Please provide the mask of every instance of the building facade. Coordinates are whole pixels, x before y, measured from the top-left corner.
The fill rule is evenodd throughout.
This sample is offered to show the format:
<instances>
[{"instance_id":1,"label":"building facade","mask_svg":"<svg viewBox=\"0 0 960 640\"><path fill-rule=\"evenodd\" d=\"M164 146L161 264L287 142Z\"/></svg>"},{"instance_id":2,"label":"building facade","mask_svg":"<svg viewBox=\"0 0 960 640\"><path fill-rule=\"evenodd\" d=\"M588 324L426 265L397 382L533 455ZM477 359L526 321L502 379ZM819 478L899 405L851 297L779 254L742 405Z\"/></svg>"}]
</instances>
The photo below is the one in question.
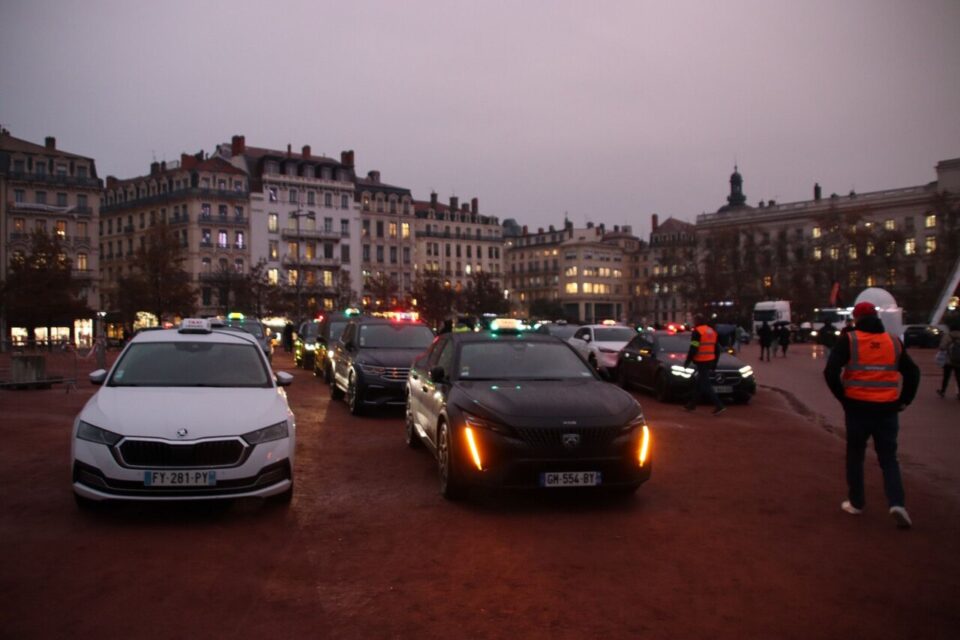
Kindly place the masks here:
<instances>
[{"instance_id":1,"label":"building facade","mask_svg":"<svg viewBox=\"0 0 960 640\"><path fill-rule=\"evenodd\" d=\"M588 223L585 228L576 228L567 220L562 229L540 228L535 234L509 221L505 225L505 264L508 295L512 306L522 315L543 316L541 309L552 309L568 320L591 323L606 320L627 321L633 313L632 291L635 287L633 279L642 245L629 226L616 226L609 233L603 224Z\"/></svg>"},{"instance_id":2,"label":"building facade","mask_svg":"<svg viewBox=\"0 0 960 640\"><path fill-rule=\"evenodd\" d=\"M359 207L355 199L354 151L343 151L339 160L313 154L310 145L304 145L298 154L288 145L286 151L248 146L243 135L235 135L229 144L218 145L216 154L249 175L251 190L251 253L253 261L263 261L269 283L281 285L294 295L297 319L342 306L343 301L358 298L362 284L360 252L360 220Z\"/></svg>"},{"instance_id":3,"label":"building facade","mask_svg":"<svg viewBox=\"0 0 960 640\"><path fill-rule=\"evenodd\" d=\"M48 337L46 327L37 327L33 336L27 336L27 329L15 318L0 317L7 326L0 326L0 340L70 341L79 345L89 344L93 335L93 313L100 309L99 255L97 237L102 181L98 178L94 159L57 149L55 137L47 137L43 146L17 138L4 129L0 131L0 281L7 281L9 263L30 253L32 233L39 230L56 238L64 254L72 263L72 277L83 283L81 295L92 313L76 318L55 318Z\"/></svg>"},{"instance_id":4,"label":"building facade","mask_svg":"<svg viewBox=\"0 0 960 640\"><path fill-rule=\"evenodd\" d=\"M151 163L149 174L127 179L108 176L98 226L102 287L100 308L115 312L122 306L118 285L121 278L132 274L134 253L145 245L149 231L157 224L166 224L179 241L184 253L183 269L188 272L197 294L197 312L203 315L223 314L230 301L221 283L234 275L239 276L248 272L251 262L250 244L251 227L249 182L245 173L218 157L207 158L201 152L195 155L182 154L180 161Z\"/></svg>"},{"instance_id":5,"label":"building facade","mask_svg":"<svg viewBox=\"0 0 960 640\"><path fill-rule=\"evenodd\" d=\"M503 231L497 217L480 215L478 198L473 198L470 204L460 203L458 197L451 196L448 204L440 203L436 193L431 193L430 201L415 201L416 230L415 264L418 270L436 275L449 287L458 293L465 288L472 274L480 272L491 273L499 289L503 270Z\"/></svg>"},{"instance_id":6,"label":"building facade","mask_svg":"<svg viewBox=\"0 0 960 640\"><path fill-rule=\"evenodd\" d=\"M416 248L414 202L409 189L386 184L381 181L379 171L369 171L366 178L356 178L355 183L355 199L360 211L361 223L361 302L365 307L402 306L411 298L415 273L415 252Z\"/></svg>"}]
</instances>

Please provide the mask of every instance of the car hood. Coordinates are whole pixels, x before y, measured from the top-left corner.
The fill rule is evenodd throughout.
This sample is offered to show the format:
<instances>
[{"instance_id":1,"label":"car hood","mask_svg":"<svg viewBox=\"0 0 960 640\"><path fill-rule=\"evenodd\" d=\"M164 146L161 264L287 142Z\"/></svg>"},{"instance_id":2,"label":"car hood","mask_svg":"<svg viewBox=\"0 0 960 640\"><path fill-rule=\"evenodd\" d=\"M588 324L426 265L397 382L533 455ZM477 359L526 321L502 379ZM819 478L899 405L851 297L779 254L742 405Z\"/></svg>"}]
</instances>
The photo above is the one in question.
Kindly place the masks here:
<instances>
[{"instance_id":1,"label":"car hood","mask_svg":"<svg viewBox=\"0 0 960 640\"><path fill-rule=\"evenodd\" d=\"M191 439L243 434L287 419L288 413L286 398L283 390L274 388L256 389L182 388L128 388L102 387L88 402L79 417L92 425L126 436L142 436L177 439L176 432L185 427Z\"/></svg>"},{"instance_id":2,"label":"car hood","mask_svg":"<svg viewBox=\"0 0 960 640\"><path fill-rule=\"evenodd\" d=\"M461 381L454 384L463 395L465 402L458 403L462 409L516 426L524 427L561 425L565 422L575 420L578 426L604 426L624 423L633 418L639 411L639 405L632 396L614 385L594 379L575 380L565 381L503 381L497 382L483 381L469 382Z\"/></svg>"},{"instance_id":3,"label":"car hood","mask_svg":"<svg viewBox=\"0 0 960 640\"><path fill-rule=\"evenodd\" d=\"M355 361L359 364L388 367L392 368L397 367L409 368L416 357L426 349L416 348L402 349L370 349L362 351Z\"/></svg>"},{"instance_id":4,"label":"car hood","mask_svg":"<svg viewBox=\"0 0 960 640\"><path fill-rule=\"evenodd\" d=\"M628 341L594 341L592 344L602 349L607 349L611 350L618 351L622 350L626 345Z\"/></svg>"}]
</instances>

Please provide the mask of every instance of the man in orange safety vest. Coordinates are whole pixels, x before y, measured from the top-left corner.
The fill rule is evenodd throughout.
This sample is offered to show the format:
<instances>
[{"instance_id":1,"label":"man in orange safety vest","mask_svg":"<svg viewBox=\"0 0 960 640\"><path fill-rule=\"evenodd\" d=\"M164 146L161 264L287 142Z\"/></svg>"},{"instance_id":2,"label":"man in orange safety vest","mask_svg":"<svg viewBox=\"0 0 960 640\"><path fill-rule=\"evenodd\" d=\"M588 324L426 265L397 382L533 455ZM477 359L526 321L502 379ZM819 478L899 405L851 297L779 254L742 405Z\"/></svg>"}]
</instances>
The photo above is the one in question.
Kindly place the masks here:
<instances>
[{"instance_id":1,"label":"man in orange safety vest","mask_svg":"<svg viewBox=\"0 0 960 640\"><path fill-rule=\"evenodd\" d=\"M905 498L897 455L897 442L899 427L898 415L915 397L920 378L920 370L905 351L899 339L887 333L874 305L868 302L860 302L853 310L854 327L843 334L830 354L824 373L827 385L844 407L846 432L846 475L849 498L841 503L841 509L853 515L861 514L865 505L864 482L864 457L868 441L872 436L881 470L890 514L900 528L910 528L912 522L905 508Z\"/></svg>"},{"instance_id":2,"label":"man in orange safety vest","mask_svg":"<svg viewBox=\"0 0 960 640\"><path fill-rule=\"evenodd\" d=\"M725 407L717 395L713 387L713 375L719 358L718 341L718 334L712 326L708 325L704 316L699 314L694 317L695 326L691 336L690 348L684 366L689 369L692 363L696 369L696 377L692 391L685 408L689 411L693 411L701 398L705 397L714 404L713 415L719 415L725 411Z\"/></svg>"}]
</instances>

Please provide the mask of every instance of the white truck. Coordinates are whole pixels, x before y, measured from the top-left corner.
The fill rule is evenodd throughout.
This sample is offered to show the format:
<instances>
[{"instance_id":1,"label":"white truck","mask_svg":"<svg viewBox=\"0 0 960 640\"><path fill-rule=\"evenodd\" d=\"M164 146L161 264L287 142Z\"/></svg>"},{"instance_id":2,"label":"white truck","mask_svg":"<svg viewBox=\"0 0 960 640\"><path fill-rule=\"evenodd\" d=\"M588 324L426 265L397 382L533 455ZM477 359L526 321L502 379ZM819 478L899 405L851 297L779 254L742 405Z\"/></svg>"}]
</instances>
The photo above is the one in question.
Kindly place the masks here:
<instances>
[{"instance_id":1,"label":"white truck","mask_svg":"<svg viewBox=\"0 0 960 640\"><path fill-rule=\"evenodd\" d=\"M791 317L790 302L783 300L776 300L772 301L762 301L756 303L753 312L753 326L755 335L761 325L765 322L772 327L777 323L791 323Z\"/></svg>"}]
</instances>

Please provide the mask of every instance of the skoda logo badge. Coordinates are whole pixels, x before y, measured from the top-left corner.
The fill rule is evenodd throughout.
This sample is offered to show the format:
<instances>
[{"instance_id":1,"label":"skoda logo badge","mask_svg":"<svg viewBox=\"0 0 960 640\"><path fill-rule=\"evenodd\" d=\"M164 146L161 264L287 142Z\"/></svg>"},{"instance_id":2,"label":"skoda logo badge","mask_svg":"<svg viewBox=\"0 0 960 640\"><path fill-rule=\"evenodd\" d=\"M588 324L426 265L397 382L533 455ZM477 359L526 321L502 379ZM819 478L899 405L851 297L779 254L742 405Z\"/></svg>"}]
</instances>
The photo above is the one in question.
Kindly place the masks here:
<instances>
[{"instance_id":1,"label":"skoda logo badge","mask_svg":"<svg viewBox=\"0 0 960 640\"><path fill-rule=\"evenodd\" d=\"M573 449L579 446L580 442L580 435L576 433L568 433L562 435L562 443L565 448L569 449Z\"/></svg>"},{"instance_id":2,"label":"skoda logo badge","mask_svg":"<svg viewBox=\"0 0 960 640\"><path fill-rule=\"evenodd\" d=\"M189 431L185 428L181 428L177 430L176 434L178 438L183 438L187 436Z\"/></svg>"}]
</instances>

